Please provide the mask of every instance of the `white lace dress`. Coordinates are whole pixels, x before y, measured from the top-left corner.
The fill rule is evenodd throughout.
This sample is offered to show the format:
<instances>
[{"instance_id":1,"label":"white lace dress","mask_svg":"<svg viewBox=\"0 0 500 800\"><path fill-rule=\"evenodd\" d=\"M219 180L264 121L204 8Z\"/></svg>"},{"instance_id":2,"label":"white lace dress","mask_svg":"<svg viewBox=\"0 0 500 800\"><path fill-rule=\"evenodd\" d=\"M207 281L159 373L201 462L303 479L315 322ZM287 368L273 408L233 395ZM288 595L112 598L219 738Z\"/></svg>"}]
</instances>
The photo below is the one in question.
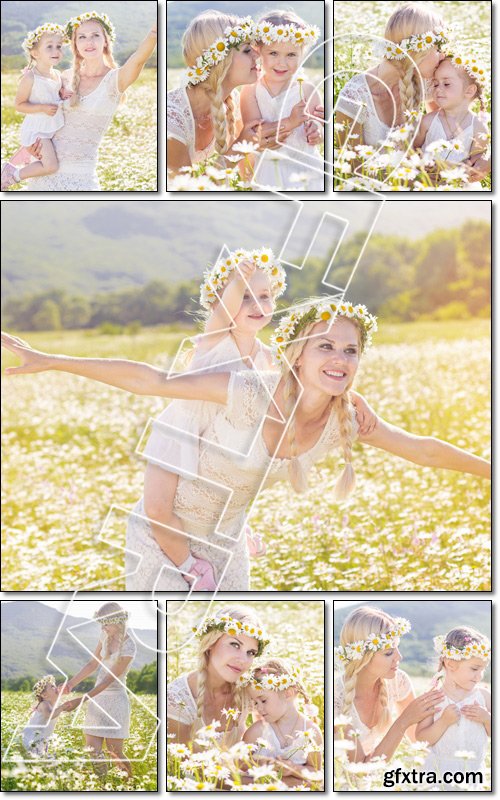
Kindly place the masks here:
<instances>
[{"instance_id":1,"label":"white lace dress","mask_svg":"<svg viewBox=\"0 0 500 800\"><path fill-rule=\"evenodd\" d=\"M27 724L22 733L22 742L27 751L33 756L44 757L47 753L49 740L52 736L57 719L53 717L51 721L48 722L50 714L45 710L41 710L37 708L32 714Z\"/></svg>"},{"instance_id":2,"label":"white lace dress","mask_svg":"<svg viewBox=\"0 0 500 800\"><path fill-rule=\"evenodd\" d=\"M456 724L449 726L441 738L432 746L421 769L434 772L438 775L442 775L447 771L453 772L478 771L485 773L485 760L488 738L484 725L461 716ZM440 704L440 710L434 717L434 721L440 718L446 707L453 704L461 708L466 705L471 705L476 702L486 709L486 701L483 693L480 689L476 689L461 701L456 703L447 697ZM461 751L474 752L474 757L466 760L456 757L455 753Z\"/></svg>"},{"instance_id":3,"label":"white lace dress","mask_svg":"<svg viewBox=\"0 0 500 800\"><path fill-rule=\"evenodd\" d=\"M211 420L220 409L218 404L200 401L173 400L159 416L155 422L143 454L148 460L188 479L196 477L198 473L198 461L201 432L207 429ZM229 334L220 339L211 349L202 351L196 348L189 366L189 372L202 369L209 372L243 371L252 367L243 361L233 336ZM256 339L257 352L253 362L257 370L268 370L270 366L270 350ZM201 337L195 337L195 344Z\"/></svg>"},{"instance_id":4,"label":"white lace dress","mask_svg":"<svg viewBox=\"0 0 500 800\"><path fill-rule=\"evenodd\" d=\"M356 75L348 81L339 93L335 110L356 121L362 128L364 145L374 145L386 139L392 128L380 120L377 113L372 95L365 74L361 73Z\"/></svg>"},{"instance_id":5,"label":"white lace dress","mask_svg":"<svg viewBox=\"0 0 500 800\"><path fill-rule=\"evenodd\" d=\"M96 686L110 676L109 670L117 659L121 657L131 657L126 670L103 691L87 701L87 706L84 729L84 733L102 738L123 739L129 737L130 715L130 706L127 691L125 687L127 673L131 667L137 651L135 643L129 636L125 640L119 652L107 654L105 636L101 635L102 646L100 659L102 663L97 673L96 680Z\"/></svg>"},{"instance_id":6,"label":"white lace dress","mask_svg":"<svg viewBox=\"0 0 500 800\"><path fill-rule=\"evenodd\" d=\"M459 141L462 147L461 151L452 150L439 154L439 159L450 163L450 165L459 164L469 158L474 136L474 125L475 117L471 114L471 121L453 137L453 141ZM440 140L449 138L444 128L440 114L440 112L436 112L427 132L423 147L424 152L434 142ZM482 187L480 181L475 182L468 182L465 188L469 191L481 191Z\"/></svg>"},{"instance_id":7,"label":"white lace dress","mask_svg":"<svg viewBox=\"0 0 500 800\"><path fill-rule=\"evenodd\" d=\"M167 682L167 718L172 722L176 722L186 725L193 725L197 719L197 708L195 699L191 691L188 681L188 674L183 674L171 682ZM241 740L244 730L244 723L243 719L247 714L241 714L240 717L241 722L224 733L223 737L219 740L219 744L224 747L230 747L237 742ZM198 727L200 727L205 724L210 724L211 720L200 721ZM172 726L175 732L175 725ZM226 726L222 725L221 730Z\"/></svg>"},{"instance_id":8,"label":"white lace dress","mask_svg":"<svg viewBox=\"0 0 500 800\"><path fill-rule=\"evenodd\" d=\"M59 107L54 116L43 113L26 114L20 127L20 141L23 146L28 147L34 143L38 137L51 139L58 130L65 124L62 103L59 94L62 84L61 74L55 70L55 79L39 74L36 70L32 70L33 84L29 98L29 102L35 104L45 104L58 105Z\"/></svg>"},{"instance_id":9,"label":"white lace dress","mask_svg":"<svg viewBox=\"0 0 500 800\"><path fill-rule=\"evenodd\" d=\"M255 180L263 186L271 185L283 189L294 191L324 191L324 168L323 159L318 148L308 144L304 124L293 130L282 147L266 151L259 157ZM300 91L298 83L292 79L292 85L274 98L260 80L255 86L255 96L262 118L269 123L289 116L293 108L300 100ZM291 180L294 174L304 174L308 176L307 184Z\"/></svg>"},{"instance_id":10,"label":"white lace dress","mask_svg":"<svg viewBox=\"0 0 500 800\"><path fill-rule=\"evenodd\" d=\"M191 481L180 476L172 510L182 520L185 532L192 535L191 550L193 554L209 561L213 566L221 591L246 591L249 587L249 560L244 530L248 506L261 490L279 480L288 480L288 459L271 458L262 437L262 429L266 414L277 416L278 412L272 409L272 396L282 376L275 372L258 373L252 370L232 373L229 381L227 406L221 405L203 434L206 440L199 443L199 476ZM186 581L153 539L150 526L145 517L142 498L129 516L126 544L126 586L128 591L172 590L187 591ZM340 435L336 413L332 412L316 444L299 457L306 471L340 444ZM357 427L353 408L352 419L355 432Z\"/></svg>"},{"instance_id":11,"label":"white lace dress","mask_svg":"<svg viewBox=\"0 0 500 800\"><path fill-rule=\"evenodd\" d=\"M98 147L119 105L121 94L118 89L118 68L109 71L94 90L83 97L77 106L71 106L69 99L63 103L65 124L52 138L58 161L58 171L54 174L30 179L25 183L24 190L29 191L100 191L96 170L98 158Z\"/></svg>"},{"instance_id":12,"label":"white lace dress","mask_svg":"<svg viewBox=\"0 0 500 800\"><path fill-rule=\"evenodd\" d=\"M276 759L285 759L299 765L305 765L307 761L307 756L303 749L304 745L304 740L303 733L306 729L307 723L304 718L302 731L296 731L292 737L288 737L290 741L288 744L282 745L272 724L264 721L260 738L265 740L269 746L260 748L258 752L259 756Z\"/></svg>"},{"instance_id":13,"label":"white lace dress","mask_svg":"<svg viewBox=\"0 0 500 800\"><path fill-rule=\"evenodd\" d=\"M375 726L370 728L361 721L354 702L348 714L352 721L352 727L360 731L361 735L359 739L365 754L369 754L383 738L399 714L395 703L405 700L413 689L411 681L407 673L402 670L397 670L394 678L386 681L389 709L391 713L391 724L385 728ZM344 691L344 680L342 674L335 680L334 689L334 719L343 713L345 692Z\"/></svg>"}]
</instances>

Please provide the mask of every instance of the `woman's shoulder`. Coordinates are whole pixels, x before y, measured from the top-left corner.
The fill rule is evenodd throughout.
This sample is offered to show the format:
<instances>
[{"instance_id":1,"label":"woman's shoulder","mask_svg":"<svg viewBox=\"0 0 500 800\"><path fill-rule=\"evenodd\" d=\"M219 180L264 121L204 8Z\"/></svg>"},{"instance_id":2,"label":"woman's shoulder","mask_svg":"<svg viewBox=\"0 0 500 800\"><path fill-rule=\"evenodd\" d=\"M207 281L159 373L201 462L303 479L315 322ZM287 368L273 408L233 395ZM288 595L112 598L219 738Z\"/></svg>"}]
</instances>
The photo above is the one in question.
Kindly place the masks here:
<instances>
[{"instance_id":1,"label":"woman's shoulder","mask_svg":"<svg viewBox=\"0 0 500 800\"><path fill-rule=\"evenodd\" d=\"M195 673L185 673L172 681L167 683L167 716L184 724L189 725L193 723L196 718L196 705L193 692L188 680L197 674Z\"/></svg>"},{"instance_id":2,"label":"woman's shoulder","mask_svg":"<svg viewBox=\"0 0 500 800\"><path fill-rule=\"evenodd\" d=\"M190 673L183 673L172 681L167 682L167 693L183 693L189 695L194 701L194 692L193 690L195 685L197 673L195 671Z\"/></svg>"},{"instance_id":3,"label":"woman's shoulder","mask_svg":"<svg viewBox=\"0 0 500 800\"><path fill-rule=\"evenodd\" d=\"M273 394L281 380L281 374L273 370L264 371L249 369L245 370L232 372L229 381L227 411L228 415L235 414L240 424L252 424L257 418L261 420L263 411L267 409L273 398Z\"/></svg>"},{"instance_id":4,"label":"woman's shoulder","mask_svg":"<svg viewBox=\"0 0 500 800\"><path fill-rule=\"evenodd\" d=\"M125 640L122 646L121 651L121 656L135 656L137 649L135 641L129 635Z\"/></svg>"},{"instance_id":5,"label":"woman's shoulder","mask_svg":"<svg viewBox=\"0 0 500 800\"><path fill-rule=\"evenodd\" d=\"M394 699L398 701L404 700L413 690L413 686L410 677L404 670L397 669L394 681L389 683L390 687L392 682L392 684Z\"/></svg>"},{"instance_id":6,"label":"woman's shoulder","mask_svg":"<svg viewBox=\"0 0 500 800\"><path fill-rule=\"evenodd\" d=\"M353 97L361 94L365 96L370 93L365 73L358 73L348 80L340 90L339 95L344 95L348 97Z\"/></svg>"}]
</instances>

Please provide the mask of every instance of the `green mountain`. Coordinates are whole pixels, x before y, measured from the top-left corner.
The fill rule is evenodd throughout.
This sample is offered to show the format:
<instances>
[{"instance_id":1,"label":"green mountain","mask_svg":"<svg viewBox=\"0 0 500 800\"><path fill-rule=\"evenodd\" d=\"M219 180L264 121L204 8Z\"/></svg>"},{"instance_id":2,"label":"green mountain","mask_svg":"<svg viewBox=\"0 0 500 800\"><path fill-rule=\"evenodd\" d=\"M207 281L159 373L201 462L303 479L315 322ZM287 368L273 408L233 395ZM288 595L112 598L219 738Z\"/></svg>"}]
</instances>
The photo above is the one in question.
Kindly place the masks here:
<instances>
[{"instance_id":1,"label":"green mountain","mask_svg":"<svg viewBox=\"0 0 500 800\"><path fill-rule=\"evenodd\" d=\"M491 602L484 600L432 600L404 601L400 600L361 602L354 605L334 610L334 646L339 644L340 631L345 620L354 609L366 605L379 608L394 617L400 616L409 619L412 627L410 633L403 636L400 642L400 650L403 656L403 669L412 675L433 675L437 659L433 646L433 637L440 634L445 634L454 627L464 625L472 627L491 638ZM485 680L490 681L490 667L485 674Z\"/></svg>"},{"instance_id":2,"label":"green mountain","mask_svg":"<svg viewBox=\"0 0 500 800\"><path fill-rule=\"evenodd\" d=\"M59 610L36 601L14 601L9 603L1 602L1 680L26 676L36 677L51 673L58 677L57 669L48 662L46 657L64 616ZM90 657L87 651L74 637L75 635L92 652L95 648L97 641L95 624L91 623L73 631L73 636L66 631L73 626L89 621L83 618L66 616L63 629L59 634L51 655L51 660L64 671L73 675L80 669ZM144 666L156 660L156 655L149 647L156 647L156 632L152 630L136 630L137 656L132 667L139 670ZM145 643L147 647L140 644L139 640Z\"/></svg>"}]
</instances>

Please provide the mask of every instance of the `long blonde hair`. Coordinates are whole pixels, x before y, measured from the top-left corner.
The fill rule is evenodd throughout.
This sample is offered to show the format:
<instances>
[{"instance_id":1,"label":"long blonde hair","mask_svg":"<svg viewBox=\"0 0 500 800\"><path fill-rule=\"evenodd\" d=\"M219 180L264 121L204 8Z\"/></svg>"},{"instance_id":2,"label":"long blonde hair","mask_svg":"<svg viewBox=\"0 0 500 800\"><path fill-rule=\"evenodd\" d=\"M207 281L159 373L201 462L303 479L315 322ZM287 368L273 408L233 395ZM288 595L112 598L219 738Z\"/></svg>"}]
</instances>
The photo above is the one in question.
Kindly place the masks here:
<instances>
[{"instance_id":1,"label":"long blonde hair","mask_svg":"<svg viewBox=\"0 0 500 800\"><path fill-rule=\"evenodd\" d=\"M366 606L355 609L346 619L340 633L340 644L344 646L351 643L367 639L370 634L381 634L386 633L394 629L396 622L390 615L375 607ZM354 703L357 677L361 670L369 664L375 654L372 650L364 653L361 659L346 662L344 666L344 705L342 713L349 716ZM387 683L385 679L379 679L378 711L374 728L384 729L391 724L391 715L389 707Z\"/></svg>"},{"instance_id":2,"label":"long blonde hair","mask_svg":"<svg viewBox=\"0 0 500 800\"><path fill-rule=\"evenodd\" d=\"M211 649L224 634L218 630L210 630L199 639L197 670L198 674L196 703L197 709L197 717L193 724L193 731L203 725L203 713L206 683L208 674L208 667ZM239 621L261 627L257 616L253 610L238 606L226 606L215 611L217 616L227 616ZM231 706L240 710L243 717L249 710L249 702L241 689L235 686L232 691Z\"/></svg>"},{"instance_id":3,"label":"long blonde hair","mask_svg":"<svg viewBox=\"0 0 500 800\"><path fill-rule=\"evenodd\" d=\"M119 603L112 601L102 604L97 613L98 615L103 617L110 616L114 613L124 611L123 607ZM115 623L119 629L118 634L119 645L118 649L114 655L119 656L127 633L127 623L126 621L119 623ZM103 624L102 629L102 633L104 634L103 643L103 650L102 657L106 659L109 654L109 644L107 626Z\"/></svg>"},{"instance_id":4,"label":"long blonde hair","mask_svg":"<svg viewBox=\"0 0 500 800\"><path fill-rule=\"evenodd\" d=\"M465 626L460 626L450 630L446 635L445 642L447 646L463 649L470 643L485 644L489 645L489 641L487 637L471 627ZM439 658L436 672L431 681L431 686L437 686L441 678L443 678L446 672L445 657L441 655Z\"/></svg>"},{"instance_id":5,"label":"long blonde hair","mask_svg":"<svg viewBox=\"0 0 500 800\"><path fill-rule=\"evenodd\" d=\"M71 39L71 47L74 60L72 86L73 94L70 100L70 106L77 106L80 102L79 89L81 78L81 69L84 59L79 53L76 44L76 38L77 32L80 26L73 28ZM104 63L111 69L118 68L114 59L112 49L112 43L106 30L99 19L92 19L93 22L97 22L100 26L102 30L105 42L103 54Z\"/></svg>"},{"instance_id":6,"label":"long blonde hair","mask_svg":"<svg viewBox=\"0 0 500 800\"><path fill-rule=\"evenodd\" d=\"M231 50L228 56L217 65L211 68L208 78L198 86L205 91L210 101L217 153L224 154L228 148L228 139L233 140L235 131L235 114L232 96L224 98L222 90L222 84L231 66L235 50ZM187 66L192 66L201 54L212 45L214 41L223 35L226 28L236 24L239 18L234 15L227 15L221 12L211 10L207 10L194 18L186 30L182 39L183 57Z\"/></svg>"},{"instance_id":7,"label":"long blonde hair","mask_svg":"<svg viewBox=\"0 0 500 800\"><path fill-rule=\"evenodd\" d=\"M404 39L442 27L443 21L433 8L427 8L428 4L418 3L408 3L397 9L390 17L387 23L384 36L388 40L398 44ZM399 84L399 93L403 111L413 110L419 106L423 99L422 84L422 78L410 60L406 57L399 60L391 60L391 64L395 66L400 75ZM414 62L418 65L426 56L429 51L417 52L412 51L411 56Z\"/></svg>"},{"instance_id":8,"label":"long blonde hair","mask_svg":"<svg viewBox=\"0 0 500 800\"><path fill-rule=\"evenodd\" d=\"M287 421L287 434L290 453L289 472L289 477L291 484L295 491L300 493L306 491L308 486L307 476L297 454L295 413L300 387L297 372L298 368L294 366L301 355L308 340L309 335L319 320L315 320L305 327L300 334L300 339L291 342L286 349L286 361L282 361L282 373L284 378L283 393L285 406L284 411ZM331 407L337 415L341 448L345 463L344 468L335 485L335 498L340 501L346 499L354 490L356 482L356 477L352 462L352 451L354 432L352 417L353 409L349 392L352 385L351 381L342 394L332 398ZM310 298L306 304L322 302L325 298ZM355 318L348 320L361 330ZM363 352L363 340L360 335L360 351Z\"/></svg>"}]
</instances>

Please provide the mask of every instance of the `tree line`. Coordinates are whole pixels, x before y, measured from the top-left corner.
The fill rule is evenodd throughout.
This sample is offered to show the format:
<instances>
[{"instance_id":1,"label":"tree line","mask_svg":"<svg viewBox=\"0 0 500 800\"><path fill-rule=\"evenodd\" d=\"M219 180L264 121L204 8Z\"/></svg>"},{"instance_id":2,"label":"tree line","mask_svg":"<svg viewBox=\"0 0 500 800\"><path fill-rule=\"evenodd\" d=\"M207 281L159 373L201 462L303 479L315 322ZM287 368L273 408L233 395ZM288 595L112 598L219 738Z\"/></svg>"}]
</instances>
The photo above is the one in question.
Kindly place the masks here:
<instances>
[{"instance_id":1,"label":"tree line","mask_svg":"<svg viewBox=\"0 0 500 800\"><path fill-rule=\"evenodd\" d=\"M131 669L127 674L127 686L131 692L138 694L157 694L157 665L155 661L147 664L140 670ZM1 685L2 690L26 692L30 692L40 676L36 677L28 675L14 678L2 678ZM91 690L95 685L95 676L84 679L78 685L74 691L81 693ZM62 683L62 678L55 676L57 683Z\"/></svg>"}]
</instances>

